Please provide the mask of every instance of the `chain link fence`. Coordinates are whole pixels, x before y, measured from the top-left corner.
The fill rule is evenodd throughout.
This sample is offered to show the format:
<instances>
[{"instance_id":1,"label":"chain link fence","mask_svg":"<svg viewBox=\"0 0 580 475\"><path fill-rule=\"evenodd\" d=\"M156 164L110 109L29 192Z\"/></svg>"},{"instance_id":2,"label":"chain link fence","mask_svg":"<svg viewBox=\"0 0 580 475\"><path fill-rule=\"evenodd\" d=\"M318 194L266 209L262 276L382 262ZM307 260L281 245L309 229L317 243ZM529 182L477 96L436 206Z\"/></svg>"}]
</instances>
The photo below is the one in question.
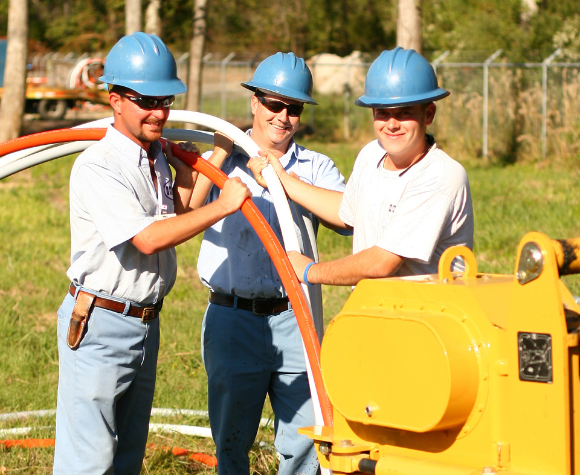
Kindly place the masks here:
<instances>
[{"instance_id":1,"label":"chain link fence","mask_svg":"<svg viewBox=\"0 0 580 475\"><path fill-rule=\"evenodd\" d=\"M568 161L580 159L580 63L566 61L557 50L533 62L514 62L509 60L509 55L499 50L492 55L446 52L432 60L440 85L452 92L451 96L437 103L438 113L430 131L451 156L508 162L523 161ZM370 65L376 56L356 52L345 58L322 53L306 61L312 71L315 85L314 96L319 106L307 106L301 121L312 133L326 140L339 140L372 136L372 118L369 110L354 106L353 101L364 91L364 79ZM243 127L251 126L250 91L240 86L241 82L249 80L258 64L268 55L226 54L209 54L204 57L201 110ZM52 53L32 58L30 76L45 76L47 85L66 86L70 72L82 57ZM189 54L176 54L179 77L187 78ZM183 109L186 97L180 96L174 107Z\"/></svg>"}]
</instances>

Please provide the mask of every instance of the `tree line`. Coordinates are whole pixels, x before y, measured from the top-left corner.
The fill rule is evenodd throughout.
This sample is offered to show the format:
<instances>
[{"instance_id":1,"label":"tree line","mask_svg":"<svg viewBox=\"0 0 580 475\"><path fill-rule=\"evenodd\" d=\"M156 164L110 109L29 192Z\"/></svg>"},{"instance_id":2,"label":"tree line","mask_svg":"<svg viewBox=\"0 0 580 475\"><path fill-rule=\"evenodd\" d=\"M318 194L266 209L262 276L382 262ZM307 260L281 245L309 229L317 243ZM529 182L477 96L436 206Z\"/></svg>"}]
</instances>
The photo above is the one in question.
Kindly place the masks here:
<instances>
[{"instance_id":1,"label":"tree line","mask_svg":"<svg viewBox=\"0 0 580 475\"><path fill-rule=\"evenodd\" d=\"M402 5L412 3L419 11L422 50L429 55L446 50L491 51L501 48L508 50L517 58L525 59L536 53L553 50L555 39L579 47L580 3L576 0L270 0L266 2L255 0L208 0L206 8L206 50L214 52L262 52L291 51L306 57L322 52L346 55L354 51L377 52L397 46L397 22ZM173 50L188 51L191 42L194 0L61 0L30 0L29 29L33 48L55 51L107 51L125 32L125 19L127 6L135 4L129 11L140 11L144 30L148 11L158 9L159 24L156 31ZM0 30L6 32L9 0L0 0Z\"/></svg>"}]
</instances>

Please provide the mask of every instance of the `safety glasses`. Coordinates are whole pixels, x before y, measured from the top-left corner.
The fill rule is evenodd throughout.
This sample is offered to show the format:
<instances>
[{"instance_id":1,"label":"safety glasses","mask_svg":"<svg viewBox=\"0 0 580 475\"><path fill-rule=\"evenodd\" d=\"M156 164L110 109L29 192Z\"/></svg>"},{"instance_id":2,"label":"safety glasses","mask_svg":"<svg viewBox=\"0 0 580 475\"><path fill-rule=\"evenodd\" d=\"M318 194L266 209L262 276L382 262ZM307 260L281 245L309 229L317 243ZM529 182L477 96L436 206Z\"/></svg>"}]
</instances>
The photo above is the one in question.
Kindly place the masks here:
<instances>
[{"instance_id":1,"label":"safety glasses","mask_svg":"<svg viewBox=\"0 0 580 475\"><path fill-rule=\"evenodd\" d=\"M304 107L303 105L291 104L286 104L282 102L274 100L267 99L264 97L256 96L262 105L271 112L275 113L279 113L286 108L289 116L294 117L299 117L303 111Z\"/></svg>"},{"instance_id":2,"label":"safety glasses","mask_svg":"<svg viewBox=\"0 0 580 475\"><path fill-rule=\"evenodd\" d=\"M165 108L169 108L174 102L176 96L168 96L164 98L159 99L151 97L145 96L131 96L121 92L115 91L119 95L126 98L137 105L140 108L144 110L151 110L156 109L160 105Z\"/></svg>"}]
</instances>

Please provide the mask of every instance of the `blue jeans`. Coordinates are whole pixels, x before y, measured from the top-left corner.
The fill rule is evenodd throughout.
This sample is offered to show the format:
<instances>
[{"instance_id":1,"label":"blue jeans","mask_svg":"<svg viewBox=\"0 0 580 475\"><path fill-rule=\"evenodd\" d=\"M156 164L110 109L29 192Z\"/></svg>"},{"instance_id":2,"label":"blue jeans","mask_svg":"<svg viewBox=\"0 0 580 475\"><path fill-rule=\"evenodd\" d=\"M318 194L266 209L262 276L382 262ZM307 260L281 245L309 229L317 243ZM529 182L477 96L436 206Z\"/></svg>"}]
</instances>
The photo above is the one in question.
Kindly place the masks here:
<instances>
[{"instance_id":1,"label":"blue jeans","mask_svg":"<svg viewBox=\"0 0 580 475\"><path fill-rule=\"evenodd\" d=\"M157 356L159 345L159 318L144 324L141 319L94 307L87 324L87 331L78 349L73 351L67 346L66 335L75 300L68 292L58 312L59 383L58 388L55 452L53 474L95 474L138 475L141 469L148 433L148 427L155 386Z\"/></svg>"},{"instance_id":2,"label":"blue jeans","mask_svg":"<svg viewBox=\"0 0 580 475\"><path fill-rule=\"evenodd\" d=\"M204 362L208 376L208 390L210 423L217 452L219 475L238 475L249 474L249 462L248 453L255 440L266 394L269 394L275 417L275 446L280 455L279 475L316 474L319 465L311 439L297 433L299 427L314 425L314 415L307 377L301 336L292 310L269 316L258 316L248 311L209 304L205 314L202 330L202 345Z\"/></svg>"}]
</instances>

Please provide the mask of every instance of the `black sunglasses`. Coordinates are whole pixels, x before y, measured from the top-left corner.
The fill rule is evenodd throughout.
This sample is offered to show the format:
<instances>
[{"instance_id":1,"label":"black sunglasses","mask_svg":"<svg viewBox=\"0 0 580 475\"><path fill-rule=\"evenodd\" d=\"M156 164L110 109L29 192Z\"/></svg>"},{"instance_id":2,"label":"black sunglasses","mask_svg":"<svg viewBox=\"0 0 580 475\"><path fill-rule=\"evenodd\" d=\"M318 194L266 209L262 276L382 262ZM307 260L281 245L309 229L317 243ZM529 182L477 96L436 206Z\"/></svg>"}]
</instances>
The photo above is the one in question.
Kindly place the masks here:
<instances>
[{"instance_id":1,"label":"black sunglasses","mask_svg":"<svg viewBox=\"0 0 580 475\"><path fill-rule=\"evenodd\" d=\"M146 96L131 96L124 93L117 91L113 91L121 96L126 98L137 105L140 108L144 110L151 110L156 109L160 104L165 108L169 108L174 102L176 96L168 96L161 99L157 99L152 97Z\"/></svg>"},{"instance_id":2,"label":"black sunglasses","mask_svg":"<svg viewBox=\"0 0 580 475\"><path fill-rule=\"evenodd\" d=\"M300 105L294 104L286 104L279 101L266 99L265 97L260 96L256 96L262 105L271 112L275 113L279 113L285 109L287 109L288 115L292 117L300 117L305 107L301 104Z\"/></svg>"}]
</instances>

